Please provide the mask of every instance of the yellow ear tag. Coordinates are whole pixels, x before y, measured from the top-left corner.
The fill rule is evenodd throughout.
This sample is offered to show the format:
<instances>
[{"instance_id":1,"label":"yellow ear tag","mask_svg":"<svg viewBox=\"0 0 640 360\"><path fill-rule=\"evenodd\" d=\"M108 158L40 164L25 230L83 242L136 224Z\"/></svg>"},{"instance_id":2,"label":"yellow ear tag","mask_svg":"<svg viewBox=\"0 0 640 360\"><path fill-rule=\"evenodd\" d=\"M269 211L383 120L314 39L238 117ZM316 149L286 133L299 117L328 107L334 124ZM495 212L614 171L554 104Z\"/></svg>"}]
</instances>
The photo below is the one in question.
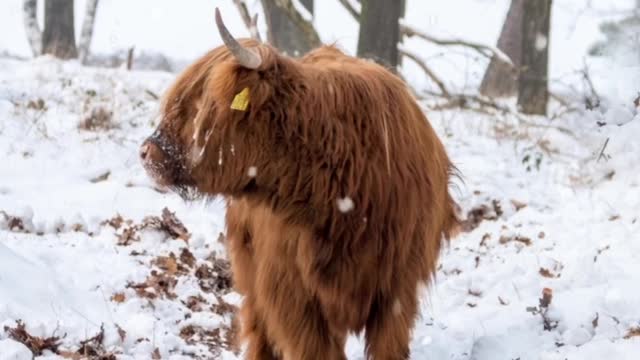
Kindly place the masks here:
<instances>
[{"instance_id":1,"label":"yellow ear tag","mask_svg":"<svg viewBox=\"0 0 640 360\"><path fill-rule=\"evenodd\" d=\"M249 94L249 88L247 87L240 92L235 96L231 104L231 109L242 111L246 111L248 107L250 99Z\"/></svg>"}]
</instances>

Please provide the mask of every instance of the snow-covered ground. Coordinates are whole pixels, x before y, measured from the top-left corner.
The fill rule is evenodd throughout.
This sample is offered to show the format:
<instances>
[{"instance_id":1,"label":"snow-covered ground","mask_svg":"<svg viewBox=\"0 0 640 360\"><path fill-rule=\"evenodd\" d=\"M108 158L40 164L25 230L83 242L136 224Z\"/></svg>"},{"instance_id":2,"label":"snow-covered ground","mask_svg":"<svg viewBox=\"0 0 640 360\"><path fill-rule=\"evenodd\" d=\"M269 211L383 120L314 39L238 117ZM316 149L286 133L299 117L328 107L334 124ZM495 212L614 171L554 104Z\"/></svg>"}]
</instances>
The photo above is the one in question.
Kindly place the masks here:
<instances>
[{"instance_id":1,"label":"snow-covered ground","mask_svg":"<svg viewBox=\"0 0 640 360\"><path fill-rule=\"evenodd\" d=\"M31 62L0 60L0 155L0 328L16 326L15 320L23 320L32 335L61 337L61 349L76 350L82 340L95 336L104 324L106 350L134 358L149 358L156 348L163 359L189 353L208 354L206 346L187 344L189 324L205 332L229 326L229 312L219 311L224 302L236 303L233 293L218 298L206 289L218 278L199 275L195 270L212 258L224 258L224 249L218 241L225 216L220 202L186 204L174 195L157 193L150 185L137 159L137 146L151 132L157 103L155 98L172 78L167 74L84 68L45 57ZM639 117L623 124L596 125L607 116L565 116L553 121L531 118L517 120L510 116L483 117L476 114L456 111L429 114L465 179L456 193L465 211L474 210L480 226L454 240L444 253L435 285L425 293L424 315L417 327L412 347L414 359L492 359L499 358L542 359L599 359L605 354L614 359L635 359L640 352L640 337L624 338L640 325L638 311L640 304L640 200ZM129 245L123 231L103 222L119 215L139 225L145 216L159 216L167 206L192 234L188 241L172 238L167 232L144 228ZM554 328L545 332L541 314L531 313L546 286L554 291L547 315ZM99 107L113 112L109 128L84 129L86 116ZM361 359L362 344L353 338L347 347L352 359ZM3 353L16 344L4 339L0 344L0 360ZM181 256L186 248L196 258L193 266ZM608 137L609 141L601 158L599 153ZM157 284L167 275L169 285ZM145 283L141 290L127 285ZM172 252L177 260L166 260ZM0 340L9 336L0 332Z\"/></svg>"},{"instance_id":2,"label":"snow-covered ground","mask_svg":"<svg viewBox=\"0 0 640 360\"><path fill-rule=\"evenodd\" d=\"M240 299L230 290L222 240L224 210L221 201L186 203L173 194L158 193L152 186L138 161L138 145L152 130L160 96L175 74L90 68L45 57L27 61L0 59L0 360L33 358L30 351L12 339L20 319L27 333L40 338L57 337L59 356L47 349L37 359L73 358L71 352L116 354L118 359L240 358L224 348L230 328L232 307ZM567 112L555 102L548 118L479 113L457 110L427 113L463 176L455 192L465 214L470 213L468 231L455 238L443 252L435 284L424 292L423 316L417 324L412 345L412 359L637 359L640 355L640 144L640 117L632 102L640 82L640 69L620 66L612 59L586 59L606 107L592 112ZM578 84L579 76L567 75L583 66L582 58L589 44L598 37L597 24L632 1L614 0L595 10L576 12L587 0L554 1L555 18L551 58L554 89L560 92ZM508 0L455 0L451 4L410 1L408 21L436 34L494 43ZM475 58L467 65L453 54L409 41L446 76L447 81L461 89L477 82L483 63ZM338 40L349 50L354 44L353 23L343 12L338 27L331 26L330 7L319 7L317 22L326 41ZM123 21L133 18L143 5L132 7L127 18L112 0L104 8L114 16L98 19L96 34L100 51L145 40L134 38L109 44L109 27L100 21ZM177 32L170 36L151 34L166 39L149 47L177 56L185 42ZM190 40L184 57L192 57L219 42L211 34ZM1 37L0 48L29 54L21 36ZM347 344L349 359L363 360L362 340L354 337ZM170 31L162 17L177 13L165 9L150 13L159 30ZM0 34L15 21L16 9L0 13ZM408 65L403 71L416 87L426 86L421 75ZM202 8L195 23L204 28L203 14L215 5L195 0L190 5ZM224 3L236 33L242 30L230 1ZM553 294L547 307L539 305L545 287ZM11 0L2 6L19 8L19 1ZM82 343L103 332L103 339ZM421 10L434 14L423 21ZM184 237L179 222L190 232Z\"/></svg>"}]
</instances>

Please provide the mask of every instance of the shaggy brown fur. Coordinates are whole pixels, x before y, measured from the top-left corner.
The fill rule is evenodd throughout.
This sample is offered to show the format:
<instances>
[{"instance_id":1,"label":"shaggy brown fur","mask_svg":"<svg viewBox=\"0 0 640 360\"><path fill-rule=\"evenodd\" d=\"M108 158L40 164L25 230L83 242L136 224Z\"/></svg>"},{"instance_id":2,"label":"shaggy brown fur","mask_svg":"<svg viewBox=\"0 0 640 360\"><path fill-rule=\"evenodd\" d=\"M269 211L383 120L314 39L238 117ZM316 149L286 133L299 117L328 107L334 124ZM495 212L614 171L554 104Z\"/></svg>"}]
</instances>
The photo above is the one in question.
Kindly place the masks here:
<instances>
[{"instance_id":1,"label":"shaggy brown fur","mask_svg":"<svg viewBox=\"0 0 640 360\"><path fill-rule=\"evenodd\" d=\"M408 359L410 335L418 310L419 284L431 281L443 239L450 236L458 224L448 187L452 166L444 148L405 84L396 76L377 64L347 56L332 46L320 47L299 60L280 55L275 49L248 39L240 43L260 53L263 61L257 70L242 68L224 46L215 49L190 66L167 92L161 125L147 142L143 155L148 172L160 182L182 191L191 187L204 194L223 194L228 200L227 222L228 242L236 289L246 297L241 310L242 338L248 342L247 359L346 359L343 349L347 333L365 331L367 357L374 359ZM229 109L234 96L248 86L251 101L246 112Z\"/></svg>"}]
</instances>

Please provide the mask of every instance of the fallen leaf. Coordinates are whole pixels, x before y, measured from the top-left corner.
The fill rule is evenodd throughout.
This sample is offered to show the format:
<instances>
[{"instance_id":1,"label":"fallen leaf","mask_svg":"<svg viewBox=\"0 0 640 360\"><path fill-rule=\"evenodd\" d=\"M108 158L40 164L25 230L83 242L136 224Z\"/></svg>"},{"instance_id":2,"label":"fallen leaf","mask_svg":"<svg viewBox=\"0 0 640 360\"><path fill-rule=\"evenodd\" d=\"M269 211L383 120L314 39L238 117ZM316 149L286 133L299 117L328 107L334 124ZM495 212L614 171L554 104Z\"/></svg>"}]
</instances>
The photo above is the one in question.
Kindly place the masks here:
<instances>
[{"instance_id":1,"label":"fallen leaf","mask_svg":"<svg viewBox=\"0 0 640 360\"><path fill-rule=\"evenodd\" d=\"M624 339L630 339L636 337L640 337L640 327L635 327L630 329L629 329L628 333L624 336Z\"/></svg>"},{"instance_id":2,"label":"fallen leaf","mask_svg":"<svg viewBox=\"0 0 640 360\"><path fill-rule=\"evenodd\" d=\"M151 262L170 275L175 275L178 271L178 265L175 256L160 256Z\"/></svg>"},{"instance_id":3,"label":"fallen leaf","mask_svg":"<svg viewBox=\"0 0 640 360\"><path fill-rule=\"evenodd\" d=\"M106 171L106 172L102 174L90 179L90 182L93 183L97 183L105 181L110 177L111 173L110 171Z\"/></svg>"},{"instance_id":4,"label":"fallen leaf","mask_svg":"<svg viewBox=\"0 0 640 360\"><path fill-rule=\"evenodd\" d=\"M515 207L516 211L519 211L524 208L528 206L526 203L522 202L521 202L517 200L512 199L511 202L514 207Z\"/></svg>"},{"instance_id":5,"label":"fallen leaf","mask_svg":"<svg viewBox=\"0 0 640 360\"><path fill-rule=\"evenodd\" d=\"M196 260L194 256L189 250L187 247L183 248L179 257L181 263L185 265L189 268L193 268L195 266Z\"/></svg>"},{"instance_id":6,"label":"fallen leaf","mask_svg":"<svg viewBox=\"0 0 640 360\"><path fill-rule=\"evenodd\" d=\"M116 293L111 297L111 301L113 301L117 303L122 303L124 302L126 298L124 293Z\"/></svg>"},{"instance_id":7,"label":"fallen leaf","mask_svg":"<svg viewBox=\"0 0 640 360\"><path fill-rule=\"evenodd\" d=\"M540 307L543 308L548 308L551 303L553 295L553 293L552 289L548 288L544 288L543 291L542 297L540 300Z\"/></svg>"},{"instance_id":8,"label":"fallen leaf","mask_svg":"<svg viewBox=\"0 0 640 360\"><path fill-rule=\"evenodd\" d=\"M4 330L8 337L26 346L31 351L34 356L38 356L43 355L43 352L47 350L57 354L60 343L60 338L54 336L45 338L34 336L28 333L26 329L26 325L20 320L16 320L16 327L12 328L5 325Z\"/></svg>"}]
</instances>

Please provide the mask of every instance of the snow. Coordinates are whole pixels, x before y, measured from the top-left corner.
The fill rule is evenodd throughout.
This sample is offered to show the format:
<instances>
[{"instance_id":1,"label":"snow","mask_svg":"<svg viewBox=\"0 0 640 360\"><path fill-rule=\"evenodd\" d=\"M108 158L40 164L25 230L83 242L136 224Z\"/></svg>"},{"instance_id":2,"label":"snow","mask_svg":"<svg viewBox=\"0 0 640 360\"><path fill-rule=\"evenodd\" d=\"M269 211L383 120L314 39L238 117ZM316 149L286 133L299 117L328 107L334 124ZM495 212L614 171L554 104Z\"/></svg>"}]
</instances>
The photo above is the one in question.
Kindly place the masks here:
<instances>
[{"instance_id":1,"label":"snow","mask_svg":"<svg viewBox=\"0 0 640 360\"><path fill-rule=\"evenodd\" d=\"M353 200L349 197L343 197L345 198L341 198L336 201L338 208L342 213L347 213L354 209L354 204Z\"/></svg>"},{"instance_id":2,"label":"snow","mask_svg":"<svg viewBox=\"0 0 640 360\"><path fill-rule=\"evenodd\" d=\"M537 51L541 51L545 50L548 46L548 39L545 35L541 34L537 34L536 38L535 45Z\"/></svg>"},{"instance_id":3,"label":"snow","mask_svg":"<svg viewBox=\"0 0 640 360\"><path fill-rule=\"evenodd\" d=\"M247 172L247 175L252 178L255 178L257 175L257 167L253 166L249 167L249 168Z\"/></svg>"},{"instance_id":4,"label":"snow","mask_svg":"<svg viewBox=\"0 0 640 360\"><path fill-rule=\"evenodd\" d=\"M30 350L24 345L18 342L8 339L0 340L0 349L3 351L0 354L0 360L31 360L33 356Z\"/></svg>"},{"instance_id":5,"label":"snow","mask_svg":"<svg viewBox=\"0 0 640 360\"><path fill-rule=\"evenodd\" d=\"M313 22L313 14L299 1L301 0L292 0L292 4L293 4L296 11L302 15L303 19L309 22Z\"/></svg>"},{"instance_id":6,"label":"snow","mask_svg":"<svg viewBox=\"0 0 640 360\"><path fill-rule=\"evenodd\" d=\"M585 58L586 49L598 36L597 24L633 2L615 0L575 14L586 2L579 0L554 1L553 30L550 42L553 89L564 94L581 85L579 70L586 62L604 105L592 111L566 113L555 101L550 107L550 117L520 117L500 113L488 115L458 110L426 113L464 178L453 191L464 213L486 205L486 220L452 240L443 250L434 283L420 291L424 299L411 343L412 359L603 359L636 359L640 349L640 336L626 336L640 326L640 213L640 142L640 112L632 105L639 89L640 69L622 58ZM31 359L30 351L9 338L4 328L22 319L33 336L67 335L61 339L63 349L74 349L105 326L105 348L124 359L149 359L156 348L163 358L189 358L188 354L231 360L242 358L228 351L215 355L205 344L189 343L180 333L187 326L227 332L230 316L209 310L223 302L239 304L242 297L232 292L220 297L203 289L193 270L176 278L175 297L144 298L128 285L143 283L158 266L157 259L190 250L198 266L225 256L224 246L216 240L224 228L224 206L218 198L186 203L174 194L157 192L138 160L138 147L157 125L158 101L149 93L161 95L176 75L160 72L91 68L43 57L26 61L0 59L0 327L0 359ZM94 48L104 52L136 43L178 57L192 58L220 42L212 28L212 8L219 5L233 33L246 32L231 2L194 1L191 7L165 1L155 7L147 0L132 3L120 1L101 2L97 15ZM492 45L497 37L508 0L464 1L465 12L459 12L461 4L409 1L406 22L439 37L456 37ZM461 89L474 87L487 62L456 59L453 53L411 39L403 45L422 55L449 84ZM127 246L117 245L122 232L102 223L119 214L137 224L146 216L159 215L165 207L175 213L192 235L188 243L152 229L139 231L140 239ZM317 6L314 20L325 41L337 40L349 51L353 51L357 35L355 24L334 0L331 6ZM0 37L0 48L26 56L30 55L20 22L20 1L10 0L0 15L0 33L16 35ZM113 112L109 129L82 130L83 119L101 106ZM554 295L545 316L558 326L545 331L542 316L527 308L538 307L543 288L551 289ZM350 360L363 360L363 337L349 337L346 350ZM415 87L429 87L420 72L407 63L402 70ZM333 200L342 212L353 210L354 201L348 197ZM199 295L206 303L202 312L184 304ZM149 28L138 32L141 14L148 14ZM173 17L190 26L166 26ZM251 167L246 175L256 177L258 169ZM60 359L51 353L36 359ZM123 296L121 303L112 299L117 293ZM158 288L144 289L158 295ZM118 328L127 332L121 339ZM511 100L504 105L515 109Z\"/></svg>"}]
</instances>

